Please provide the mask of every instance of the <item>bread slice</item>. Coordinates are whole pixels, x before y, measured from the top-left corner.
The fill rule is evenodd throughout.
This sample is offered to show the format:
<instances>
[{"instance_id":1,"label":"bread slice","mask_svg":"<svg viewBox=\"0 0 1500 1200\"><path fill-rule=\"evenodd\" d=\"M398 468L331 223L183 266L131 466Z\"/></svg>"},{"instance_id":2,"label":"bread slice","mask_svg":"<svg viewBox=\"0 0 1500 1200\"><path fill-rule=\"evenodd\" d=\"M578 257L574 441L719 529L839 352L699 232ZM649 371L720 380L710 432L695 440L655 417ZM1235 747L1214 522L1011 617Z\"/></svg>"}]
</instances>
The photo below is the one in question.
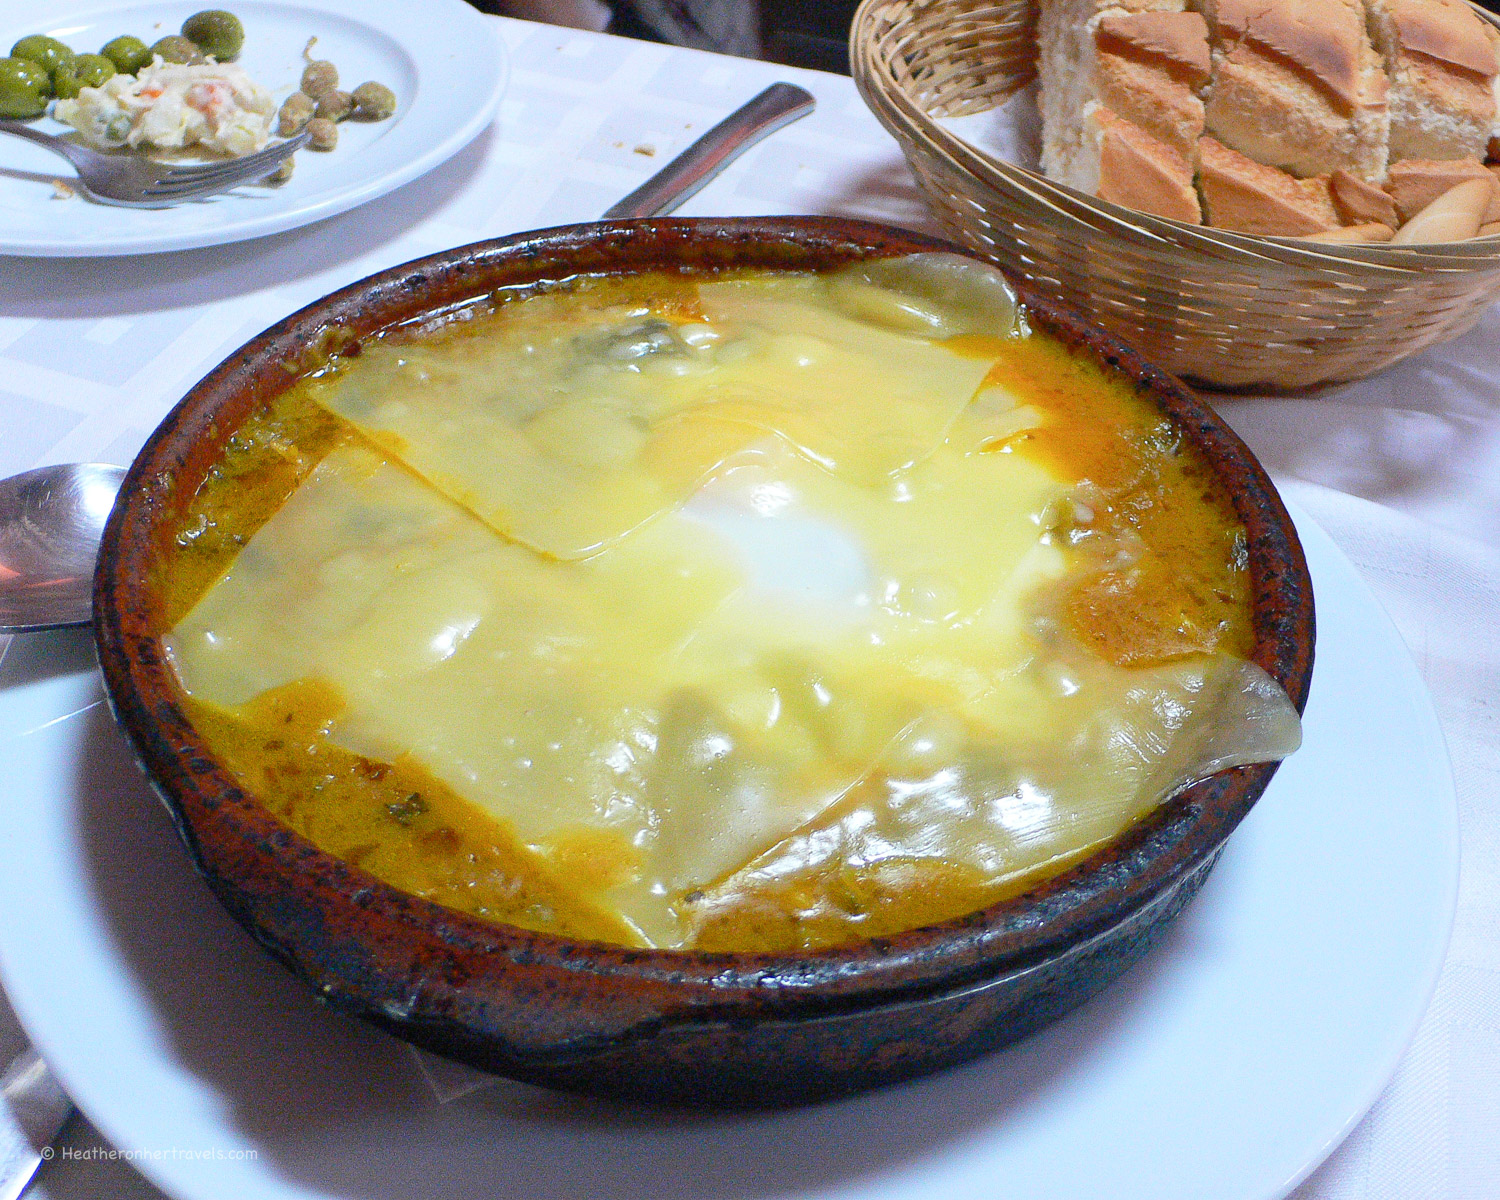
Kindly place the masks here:
<instances>
[{"instance_id":1,"label":"bread slice","mask_svg":"<svg viewBox=\"0 0 1500 1200\"><path fill-rule=\"evenodd\" d=\"M1116 204L1166 218L1200 225L1202 218L1190 160L1176 149L1094 101L1085 107L1078 144L1059 164L1059 181Z\"/></svg>"},{"instance_id":2,"label":"bread slice","mask_svg":"<svg viewBox=\"0 0 1500 1200\"><path fill-rule=\"evenodd\" d=\"M1367 0L1370 32L1385 61L1390 83L1390 161L1407 159L1446 160L1483 158L1498 116L1495 86L1497 58L1483 21L1461 0Z\"/></svg>"},{"instance_id":3,"label":"bread slice","mask_svg":"<svg viewBox=\"0 0 1500 1200\"><path fill-rule=\"evenodd\" d=\"M1428 160L1406 159L1392 165L1385 189L1393 201L1401 222L1405 223L1455 186L1470 179L1495 179L1494 175L1476 159L1462 160ZM1489 210L1483 215L1483 222L1500 220L1500 195L1492 199Z\"/></svg>"},{"instance_id":4,"label":"bread slice","mask_svg":"<svg viewBox=\"0 0 1500 1200\"><path fill-rule=\"evenodd\" d=\"M1210 80L1211 64L1205 19L1198 13L1145 12L1139 13L1108 12L1096 23L1092 97L1109 109L1190 158L1204 129L1204 107L1198 93Z\"/></svg>"},{"instance_id":5,"label":"bread slice","mask_svg":"<svg viewBox=\"0 0 1500 1200\"><path fill-rule=\"evenodd\" d=\"M1497 73L1492 82L1492 91L1496 104L1496 116L1491 125L1491 130L1487 150L1487 157L1492 160L1500 159L1500 73ZM1498 64L1500 64L1500 30L1489 21L1482 18L1481 22Z\"/></svg>"},{"instance_id":6,"label":"bread slice","mask_svg":"<svg viewBox=\"0 0 1500 1200\"><path fill-rule=\"evenodd\" d=\"M1199 183L1207 222L1213 226L1245 233L1279 236L1302 236L1337 227L1341 224L1330 193L1328 176L1302 179L1255 161L1206 135L1199 143Z\"/></svg>"},{"instance_id":7,"label":"bread slice","mask_svg":"<svg viewBox=\"0 0 1500 1200\"><path fill-rule=\"evenodd\" d=\"M1082 114L1089 102L1102 101L1097 28L1105 20L1145 15L1188 16L1186 0L1040 0L1038 24L1038 70L1041 86L1039 105L1043 121L1042 171L1050 177L1059 178L1060 164L1077 152L1083 135ZM1162 116L1149 122L1160 134L1170 134L1173 127L1198 125L1201 132L1201 101L1176 85L1172 71L1158 72L1150 59L1170 58L1173 50L1163 45L1153 51L1133 48L1128 38L1115 37L1107 53L1112 56L1104 72L1106 90L1129 111L1126 118L1143 116L1158 104L1164 105ZM1180 146L1184 154L1191 155L1191 143ZM1180 135L1167 140L1181 141Z\"/></svg>"},{"instance_id":8,"label":"bread slice","mask_svg":"<svg viewBox=\"0 0 1500 1200\"><path fill-rule=\"evenodd\" d=\"M1207 102L1206 129L1217 140L1262 163L1308 177L1343 169L1370 181L1381 179L1385 168L1389 123L1385 69L1368 38L1362 0L1205 0L1214 48L1213 79Z\"/></svg>"},{"instance_id":9,"label":"bread slice","mask_svg":"<svg viewBox=\"0 0 1500 1200\"><path fill-rule=\"evenodd\" d=\"M1389 242L1394 238L1396 230L1391 226L1377 221L1340 227L1302 236L1307 241L1330 244L1360 244Z\"/></svg>"},{"instance_id":10,"label":"bread slice","mask_svg":"<svg viewBox=\"0 0 1500 1200\"><path fill-rule=\"evenodd\" d=\"M1386 191L1346 171L1340 170L1331 174L1329 183L1331 197L1341 220L1345 225L1354 226L1372 223L1384 224L1394 230L1400 223L1396 205Z\"/></svg>"}]
</instances>

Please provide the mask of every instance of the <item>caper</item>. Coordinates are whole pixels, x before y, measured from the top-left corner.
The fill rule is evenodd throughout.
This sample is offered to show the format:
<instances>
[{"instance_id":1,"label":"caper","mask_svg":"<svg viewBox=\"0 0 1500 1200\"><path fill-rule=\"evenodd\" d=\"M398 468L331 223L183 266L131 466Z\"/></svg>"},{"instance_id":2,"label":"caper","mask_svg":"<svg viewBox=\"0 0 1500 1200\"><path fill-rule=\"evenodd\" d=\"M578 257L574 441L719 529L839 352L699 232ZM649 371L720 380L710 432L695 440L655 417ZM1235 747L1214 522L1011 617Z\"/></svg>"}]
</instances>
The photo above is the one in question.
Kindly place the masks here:
<instances>
[{"instance_id":1,"label":"caper","mask_svg":"<svg viewBox=\"0 0 1500 1200\"><path fill-rule=\"evenodd\" d=\"M66 44L54 38L43 35L31 35L20 39L11 50L11 57L30 60L41 67L50 75L60 66L72 61L74 53Z\"/></svg>"},{"instance_id":2,"label":"caper","mask_svg":"<svg viewBox=\"0 0 1500 1200\"><path fill-rule=\"evenodd\" d=\"M244 30L241 21L232 13L222 10L206 10L190 16L182 25L181 34L197 45L205 54L213 56L218 62L232 62L239 56L244 40Z\"/></svg>"},{"instance_id":3,"label":"caper","mask_svg":"<svg viewBox=\"0 0 1500 1200\"><path fill-rule=\"evenodd\" d=\"M302 130L315 113L315 102L303 92L295 91L282 104L279 111L277 132L280 137L291 137Z\"/></svg>"},{"instance_id":4,"label":"caper","mask_svg":"<svg viewBox=\"0 0 1500 1200\"><path fill-rule=\"evenodd\" d=\"M338 139L338 127L334 121L321 117L315 117L308 121L306 128L309 135L308 148L319 151L331 151L336 147Z\"/></svg>"},{"instance_id":5,"label":"caper","mask_svg":"<svg viewBox=\"0 0 1500 1200\"><path fill-rule=\"evenodd\" d=\"M100 54L111 60L118 72L125 74L134 74L152 62L151 51L141 39L130 35L122 35L111 40L101 48Z\"/></svg>"},{"instance_id":6,"label":"caper","mask_svg":"<svg viewBox=\"0 0 1500 1200\"><path fill-rule=\"evenodd\" d=\"M84 87L97 88L117 72L114 63L103 55L83 54L77 56L71 63L58 68L53 77L54 88L59 98L69 99L77 97Z\"/></svg>"},{"instance_id":7,"label":"caper","mask_svg":"<svg viewBox=\"0 0 1500 1200\"><path fill-rule=\"evenodd\" d=\"M300 90L315 100L321 98L324 94L337 88L338 80L338 72L334 64L325 60L317 60L309 63L302 73Z\"/></svg>"},{"instance_id":8,"label":"caper","mask_svg":"<svg viewBox=\"0 0 1500 1200\"><path fill-rule=\"evenodd\" d=\"M354 102L350 94L336 89L324 93L316 102L316 116L337 122L346 119L354 109Z\"/></svg>"},{"instance_id":9,"label":"caper","mask_svg":"<svg viewBox=\"0 0 1500 1200\"><path fill-rule=\"evenodd\" d=\"M376 121L387 119L394 114L397 104L396 98L392 90L381 83L371 81L362 84L351 93L355 108L354 116L359 120Z\"/></svg>"},{"instance_id":10,"label":"caper","mask_svg":"<svg viewBox=\"0 0 1500 1200\"><path fill-rule=\"evenodd\" d=\"M189 64L200 56L199 47L189 39L180 35L169 35L160 39L150 47L150 52L153 56L162 58L166 63L179 64Z\"/></svg>"},{"instance_id":11,"label":"caper","mask_svg":"<svg viewBox=\"0 0 1500 1200\"><path fill-rule=\"evenodd\" d=\"M29 119L40 115L46 110L47 98L38 76L45 78L45 73L29 60L6 57L0 59L0 117L15 119Z\"/></svg>"},{"instance_id":12,"label":"caper","mask_svg":"<svg viewBox=\"0 0 1500 1200\"><path fill-rule=\"evenodd\" d=\"M269 186L278 186L288 181L293 176L295 155L290 155L282 161L274 172L264 178L263 183Z\"/></svg>"}]
</instances>

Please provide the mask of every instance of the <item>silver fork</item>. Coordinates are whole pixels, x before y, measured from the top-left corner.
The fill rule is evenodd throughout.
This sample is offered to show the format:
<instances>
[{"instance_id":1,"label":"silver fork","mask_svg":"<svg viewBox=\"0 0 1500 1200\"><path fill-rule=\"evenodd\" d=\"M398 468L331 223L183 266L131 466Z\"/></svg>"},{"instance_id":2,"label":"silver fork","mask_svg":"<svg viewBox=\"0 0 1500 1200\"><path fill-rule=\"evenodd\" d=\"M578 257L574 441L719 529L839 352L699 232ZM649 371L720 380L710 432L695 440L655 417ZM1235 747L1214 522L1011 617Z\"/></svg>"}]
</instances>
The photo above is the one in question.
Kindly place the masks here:
<instances>
[{"instance_id":1,"label":"silver fork","mask_svg":"<svg viewBox=\"0 0 1500 1200\"><path fill-rule=\"evenodd\" d=\"M212 195L268 175L309 139L306 131L247 156L208 163L178 166L160 163L133 153L100 153L68 139L47 134L19 121L0 120L0 133L8 133L42 145L67 159L77 169L79 186L86 196L101 203L138 208L162 208Z\"/></svg>"}]
</instances>

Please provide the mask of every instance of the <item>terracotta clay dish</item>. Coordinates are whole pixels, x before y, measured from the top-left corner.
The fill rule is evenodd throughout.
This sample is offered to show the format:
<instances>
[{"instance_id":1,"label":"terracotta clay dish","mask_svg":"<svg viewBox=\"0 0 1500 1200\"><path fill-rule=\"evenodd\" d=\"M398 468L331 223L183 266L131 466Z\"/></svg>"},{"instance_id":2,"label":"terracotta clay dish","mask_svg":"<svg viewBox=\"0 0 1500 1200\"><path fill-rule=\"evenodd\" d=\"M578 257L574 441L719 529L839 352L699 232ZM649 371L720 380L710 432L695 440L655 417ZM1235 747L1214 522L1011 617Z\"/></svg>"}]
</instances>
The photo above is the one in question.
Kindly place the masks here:
<instances>
[{"instance_id":1,"label":"terracotta clay dish","mask_svg":"<svg viewBox=\"0 0 1500 1200\"><path fill-rule=\"evenodd\" d=\"M1145 954L1206 878L1223 845L1275 774L1275 763L1227 769L1174 795L1107 847L1038 886L972 914L880 938L794 953L634 949L491 923L404 893L293 833L241 786L193 725L165 646L164 567L195 493L248 418L286 391L334 345L343 349L391 327L506 288L589 275L656 270L710 272L733 266L818 272L859 260L956 249L942 242L875 225L819 217L604 223L537 232L451 250L370 277L295 313L235 353L192 390L155 432L132 467L106 531L96 576L95 619L99 657L112 706L207 883L238 922L327 1003L427 1049L496 1073L561 1089L660 1102L747 1106L791 1105L880 1085L959 1062L1022 1037L1085 1001ZM1221 419L1174 379L1142 362L1132 350L1012 279L1033 325L1131 381L1215 471L1245 529L1256 664L1278 683L1300 712L1308 693L1315 641L1311 585L1292 523L1264 472Z\"/></svg>"}]
</instances>

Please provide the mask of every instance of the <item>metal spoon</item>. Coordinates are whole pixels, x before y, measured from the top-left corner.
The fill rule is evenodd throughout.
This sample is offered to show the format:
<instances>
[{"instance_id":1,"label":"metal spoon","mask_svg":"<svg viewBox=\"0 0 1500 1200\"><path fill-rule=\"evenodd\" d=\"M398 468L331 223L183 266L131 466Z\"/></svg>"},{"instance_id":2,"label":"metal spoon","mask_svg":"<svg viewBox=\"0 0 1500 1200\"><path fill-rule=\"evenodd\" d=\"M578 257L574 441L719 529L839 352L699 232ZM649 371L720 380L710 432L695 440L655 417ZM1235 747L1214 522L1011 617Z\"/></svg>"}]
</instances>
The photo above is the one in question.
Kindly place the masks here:
<instances>
[{"instance_id":1,"label":"metal spoon","mask_svg":"<svg viewBox=\"0 0 1500 1200\"><path fill-rule=\"evenodd\" d=\"M101 464L62 464L0 480L0 635L88 624L92 616L92 576L100 539L126 469ZM74 1108L45 1061L30 1047L17 1056L0 1079L0 1200L19 1200Z\"/></svg>"},{"instance_id":2,"label":"metal spoon","mask_svg":"<svg viewBox=\"0 0 1500 1200\"><path fill-rule=\"evenodd\" d=\"M30 632L87 624L91 619L92 572L103 528L123 476L123 468L93 464L69 464L35 470L0 481L0 634ZM605 213L605 218L660 216L672 211L757 141L813 110L815 97L798 86L779 82L768 87L707 132L633 192Z\"/></svg>"},{"instance_id":3,"label":"metal spoon","mask_svg":"<svg viewBox=\"0 0 1500 1200\"><path fill-rule=\"evenodd\" d=\"M125 473L123 468L97 464L65 464L31 471L0 481L0 633L23 633L90 623L92 614L92 575L102 531Z\"/></svg>"},{"instance_id":4,"label":"metal spoon","mask_svg":"<svg viewBox=\"0 0 1500 1200\"><path fill-rule=\"evenodd\" d=\"M48 1067L35 1050L27 1048L18 1055L0 1079L0 1200L18 1200L43 1160L51 1156L47 1148L58 1135L72 1112L72 1105Z\"/></svg>"}]
</instances>

